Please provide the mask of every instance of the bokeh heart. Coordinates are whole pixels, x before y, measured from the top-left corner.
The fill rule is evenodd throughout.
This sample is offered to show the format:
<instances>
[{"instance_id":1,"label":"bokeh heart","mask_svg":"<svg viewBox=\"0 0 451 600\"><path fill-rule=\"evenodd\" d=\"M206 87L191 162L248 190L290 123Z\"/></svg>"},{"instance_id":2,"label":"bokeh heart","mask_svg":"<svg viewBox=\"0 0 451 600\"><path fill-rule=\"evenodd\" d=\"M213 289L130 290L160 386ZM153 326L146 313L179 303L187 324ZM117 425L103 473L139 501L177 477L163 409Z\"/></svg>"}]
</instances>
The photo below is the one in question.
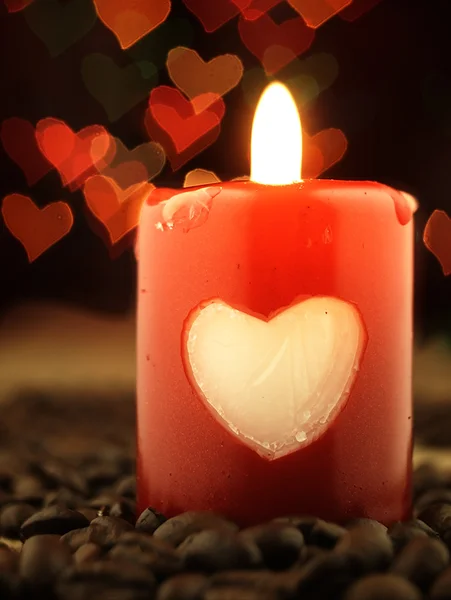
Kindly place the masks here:
<instances>
[{"instance_id":1,"label":"bokeh heart","mask_svg":"<svg viewBox=\"0 0 451 600\"><path fill-rule=\"evenodd\" d=\"M176 86L191 100L203 94L212 93L218 96L223 96L239 83L243 75L243 64L237 56L230 54L218 56L207 62L203 61L197 52L189 48L177 47L168 52L167 67L169 75Z\"/></svg>"},{"instance_id":2,"label":"bokeh heart","mask_svg":"<svg viewBox=\"0 0 451 600\"><path fill-rule=\"evenodd\" d=\"M153 189L153 185L147 182L136 184L124 190L111 178L100 175L94 175L86 181L83 190L87 206L95 217L101 222L107 231L110 244L114 245L137 226L142 205Z\"/></svg>"},{"instance_id":3,"label":"bokeh heart","mask_svg":"<svg viewBox=\"0 0 451 600\"><path fill-rule=\"evenodd\" d=\"M241 10L240 6L232 0L214 0L214 2L210 0L182 0L185 5L201 22L206 32L210 33L215 31L233 18L240 14Z\"/></svg>"},{"instance_id":4,"label":"bokeh heart","mask_svg":"<svg viewBox=\"0 0 451 600\"><path fill-rule=\"evenodd\" d=\"M162 170L166 161L166 157L162 146L155 142L150 142L144 143L130 150L125 146L119 138L112 138L112 143L111 147L114 155L109 151L105 156L103 153L103 138L98 138L91 144L91 154L94 163L101 174L113 180L123 189L127 189L134 185L141 184L156 177Z\"/></svg>"},{"instance_id":5,"label":"bokeh heart","mask_svg":"<svg viewBox=\"0 0 451 600\"><path fill-rule=\"evenodd\" d=\"M308 26L312 28L318 28L325 22L351 4L352 0L287 0L294 10L295 10L301 15Z\"/></svg>"},{"instance_id":6,"label":"bokeh heart","mask_svg":"<svg viewBox=\"0 0 451 600\"><path fill-rule=\"evenodd\" d=\"M423 235L423 241L430 252L432 252L439 262L445 276L451 274L451 220L444 210L435 210L429 218L426 224Z\"/></svg>"},{"instance_id":7,"label":"bokeh heart","mask_svg":"<svg viewBox=\"0 0 451 600\"><path fill-rule=\"evenodd\" d=\"M302 173L304 178L315 178L341 160L347 149L347 139L344 133L340 129L330 128L321 131L310 138L303 130L303 154Z\"/></svg>"},{"instance_id":8,"label":"bokeh heart","mask_svg":"<svg viewBox=\"0 0 451 600\"><path fill-rule=\"evenodd\" d=\"M142 62L151 60L152 64L159 70L165 67L168 53L173 47L180 46L190 47L194 42L193 19L183 18L179 18L172 16L170 20L168 19L149 35L143 38L125 51L126 56L133 60L138 64Z\"/></svg>"},{"instance_id":9,"label":"bokeh heart","mask_svg":"<svg viewBox=\"0 0 451 600\"><path fill-rule=\"evenodd\" d=\"M113 141L106 129L99 125L91 125L76 133L63 121L52 118L45 118L38 122L36 128L36 137L38 145L47 160L59 171L63 186L70 186L70 189L76 189L81 186L88 177L96 172L96 163L111 153ZM91 150L94 141L96 141L96 157L93 158Z\"/></svg>"},{"instance_id":10,"label":"bokeh heart","mask_svg":"<svg viewBox=\"0 0 451 600\"><path fill-rule=\"evenodd\" d=\"M338 63L333 55L326 53L320 53L311 55L304 59L295 59L284 71L284 81L294 98L297 106L301 107L317 98L319 94L330 87L338 77L339 71ZM257 67L246 70L241 84L246 100L251 107L255 108L262 93L271 80L262 68Z\"/></svg>"},{"instance_id":11,"label":"bokeh heart","mask_svg":"<svg viewBox=\"0 0 451 600\"><path fill-rule=\"evenodd\" d=\"M250 0L250 2L243 0L241 6L241 13L243 17L247 20L253 21L259 18L264 14L283 2L285 0ZM238 4L239 0L233 0Z\"/></svg>"},{"instance_id":12,"label":"bokeh heart","mask_svg":"<svg viewBox=\"0 0 451 600\"><path fill-rule=\"evenodd\" d=\"M250 52L259 59L268 74L274 74L310 48L315 36L315 30L308 27L300 16L277 24L268 14L265 14L253 21L240 17L238 28L241 39Z\"/></svg>"},{"instance_id":13,"label":"bokeh heart","mask_svg":"<svg viewBox=\"0 0 451 600\"><path fill-rule=\"evenodd\" d=\"M26 21L29 26L45 45L52 57L56 57L69 48L85 36L96 23L96 14L91 0L72 0L65 2L53 0L38 1L34 0L23 12Z\"/></svg>"},{"instance_id":14,"label":"bokeh heart","mask_svg":"<svg viewBox=\"0 0 451 600\"><path fill-rule=\"evenodd\" d=\"M0 137L5 151L9 156L22 170L26 178L28 185L32 186L53 169L52 164L44 157L39 148L36 139L35 128L31 123L24 119L16 117L12 117L3 121L0 131Z\"/></svg>"},{"instance_id":15,"label":"bokeh heart","mask_svg":"<svg viewBox=\"0 0 451 600\"><path fill-rule=\"evenodd\" d=\"M145 124L150 137L162 144L174 171L215 141L220 131L220 124L225 112L225 105L222 99L215 94L203 94L190 101L183 96L179 90L166 86L160 86L151 92L149 100L149 107L146 115Z\"/></svg>"},{"instance_id":16,"label":"bokeh heart","mask_svg":"<svg viewBox=\"0 0 451 600\"><path fill-rule=\"evenodd\" d=\"M12 13L14 12L18 12L22 10L34 1L32 0L4 0L7 10Z\"/></svg>"},{"instance_id":17,"label":"bokeh heart","mask_svg":"<svg viewBox=\"0 0 451 600\"><path fill-rule=\"evenodd\" d=\"M4 197L2 205L2 213L5 223L12 235L18 239L25 248L29 261L33 261L54 244L64 237L71 229L73 222L72 212L68 204L62 201L52 202L40 210L29 197L16 193Z\"/></svg>"},{"instance_id":18,"label":"bokeh heart","mask_svg":"<svg viewBox=\"0 0 451 600\"><path fill-rule=\"evenodd\" d=\"M188 172L185 176L183 187L192 187L203 186L218 183L222 180L212 171L198 168Z\"/></svg>"},{"instance_id":19,"label":"bokeh heart","mask_svg":"<svg viewBox=\"0 0 451 600\"><path fill-rule=\"evenodd\" d=\"M94 0L97 13L100 19L115 35L123 49L129 48L165 21L171 9L171 0L132 0Z\"/></svg>"},{"instance_id":20,"label":"bokeh heart","mask_svg":"<svg viewBox=\"0 0 451 600\"><path fill-rule=\"evenodd\" d=\"M149 62L139 64L133 63L121 68L108 56L98 53L86 56L83 60L81 70L83 81L91 95L101 104L111 122L116 121L132 109L141 101L146 98L150 90L157 82L158 76L156 67Z\"/></svg>"}]
</instances>

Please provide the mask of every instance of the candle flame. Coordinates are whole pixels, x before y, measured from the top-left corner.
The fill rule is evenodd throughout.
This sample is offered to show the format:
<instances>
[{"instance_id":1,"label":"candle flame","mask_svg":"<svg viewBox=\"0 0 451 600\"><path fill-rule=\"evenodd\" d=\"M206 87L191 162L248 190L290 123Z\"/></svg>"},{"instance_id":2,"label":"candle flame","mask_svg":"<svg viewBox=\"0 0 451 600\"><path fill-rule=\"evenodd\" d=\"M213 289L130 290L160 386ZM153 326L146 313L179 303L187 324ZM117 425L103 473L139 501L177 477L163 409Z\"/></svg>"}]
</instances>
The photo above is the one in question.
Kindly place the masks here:
<instances>
[{"instance_id":1,"label":"candle flame","mask_svg":"<svg viewBox=\"0 0 451 600\"><path fill-rule=\"evenodd\" d=\"M258 183L273 185L286 185L301 180L302 146L302 133L299 113L294 100L287 87L277 81L267 86L260 99L254 117L252 132L251 155L251 180Z\"/></svg>"}]
</instances>

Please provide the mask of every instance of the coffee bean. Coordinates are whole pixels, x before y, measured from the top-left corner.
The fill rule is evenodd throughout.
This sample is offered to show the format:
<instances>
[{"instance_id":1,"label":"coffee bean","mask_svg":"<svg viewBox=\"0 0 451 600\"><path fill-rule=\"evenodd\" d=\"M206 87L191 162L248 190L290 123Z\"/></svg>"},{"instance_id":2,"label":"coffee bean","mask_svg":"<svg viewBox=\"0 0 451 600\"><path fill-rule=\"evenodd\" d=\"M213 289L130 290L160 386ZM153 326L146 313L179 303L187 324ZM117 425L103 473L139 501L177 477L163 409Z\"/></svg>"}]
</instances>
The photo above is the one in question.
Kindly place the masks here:
<instances>
[{"instance_id":1,"label":"coffee bean","mask_svg":"<svg viewBox=\"0 0 451 600\"><path fill-rule=\"evenodd\" d=\"M108 516L111 505L115 503L117 499L116 495L109 493L103 493L89 500L87 504L90 507L103 514L99 516Z\"/></svg>"},{"instance_id":2,"label":"coffee bean","mask_svg":"<svg viewBox=\"0 0 451 600\"><path fill-rule=\"evenodd\" d=\"M125 562L111 561L99 561L84 563L70 567L63 573L55 587L56 595L59 600L147 600L154 597L156 586L154 576L144 568Z\"/></svg>"},{"instance_id":3,"label":"coffee bean","mask_svg":"<svg viewBox=\"0 0 451 600\"><path fill-rule=\"evenodd\" d=\"M47 489L56 489L62 487L68 488L70 490L83 496L87 495L89 491L87 483L80 471L65 463L56 459L48 459L46 460L32 463L31 467L32 471L44 484Z\"/></svg>"},{"instance_id":4,"label":"coffee bean","mask_svg":"<svg viewBox=\"0 0 451 600\"><path fill-rule=\"evenodd\" d=\"M396 522L389 530L389 535L393 544L395 553L397 553L411 540L418 537L427 537L438 538L438 534L422 521L416 519L405 522Z\"/></svg>"},{"instance_id":5,"label":"coffee bean","mask_svg":"<svg viewBox=\"0 0 451 600\"><path fill-rule=\"evenodd\" d=\"M236 587L214 587L216 588L207 589L203 595L204 600L278 600L277 594L269 590L255 590L251 588L243 587L244 588Z\"/></svg>"},{"instance_id":6,"label":"coffee bean","mask_svg":"<svg viewBox=\"0 0 451 600\"><path fill-rule=\"evenodd\" d=\"M20 530L20 535L23 540L35 535L46 534L54 534L63 535L67 532L87 526L89 522L83 515L76 511L56 506L50 506L34 514L23 523Z\"/></svg>"},{"instance_id":7,"label":"coffee bean","mask_svg":"<svg viewBox=\"0 0 451 600\"><path fill-rule=\"evenodd\" d=\"M237 525L213 513L199 511L189 511L169 519L160 525L154 532L155 537L166 541L175 546L180 544L190 535L208 529L215 529L227 532L234 532L238 530Z\"/></svg>"},{"instance_id":8,"label":"coffee bean","mask_svg":"<svg viewBox=\"0 0 451 600\"><path fill-rule=\"evenodd\" d=\"M83 504L84 500L82 496L66 488L60 488L60 489L48 492L45 494L43 502L44 507L56 505L67 508L74 509L78 507Z\"/></svg>"},{"instance_id":9,"label":"coffee bean","mask_svg":"<svg viewBox=\"0 0 451 600\"><path fill-rule=\"evenodd\" d=\"M0 573L5 572L10 572L15 571L18 564L19 554L8 547L0 543Z\"/></svg>"},{"instance_id":10,"label":"coffee bean","mask_svg":"<svg viewBox=\"0 0 451 600\"><path fill-rule=\"evenodd\" d=\"M115 517L101 516L93 520L89 525L89 541L97 544L103 548L111 548L118 540L121 535L129 531L133 531L134 529L132 525L126 521Z\"/></svg>"},{"instance_id":11,"label":"coffee bean","mask_svg":"<svg viewBox=\"0 0 451 600\"><path fill-rule=\"evenodd\" d=\"M39 478L33 475L20 475L14 479L12 489L13 494L16 500L19 500L33 505L39 507L42 505L43 499L46 493L46 490Z\"/></svg>"},{"instance_id":12,"label":"coffee bean","mask_svg":"<svg viewBox=\"0 0 451 600\"><path fill-rule=\"evenodd\" d=\"M439 470L436 466L430 463L425 463L416 469L413 474L413 490L415 499L428 490L434 488L446 487L447 483L447 478L443 471Z\"/></svg>"},{"instance_id":13,"label":"coffee bean","mask_svg":"<svg viewBox=\"0 0 451 600\"><path fill-rule=\"evenodd\" d=\"M404 579L395 575L387 574L373 574L365 577L352 585L344 596L344 600L421 600L422 595L416 587Z\"/></svg>"},{"instance_id":14,"label":"coffee bean","mask_svg":"<svg viewBox=\"0 0 451 600\"><path fill-rule=\"evenodd\" d=\"M334 548L339 539L346 533L346 529L334 523L324 521L319 519L312 528L307 543L310 545L314 545L328 549Z\"/></svg>"},{"instance_id":15,"label":"coffee bean","mask_svg":"<svg viewBox=\"0 0 451 600\"><path fill-rule=\"evenodd\" d=\"M409 580L416 585L423 591L427 591L430 586L439 574L445 570L449 563L450 557L447 547L439 540L427 537L423 538L419 537L410 541L399 554L391 566L390 571L394 574L399 575Z\"/></svg>"},{"instance_id":16,"label":"coffee bean","mask_svg":"<svg viewBox=\"0 0 451 600\"><path fill-rule=\"evenodd\" d=\"M415 503L415 509L416 513L419 513L430 505L440 503L451 504L451 489L439 488L433 488L421 494L417 499Z\"/></svg>"},{"instance_id":17,"label":"coffee bean","mask_svg":"<svg viewBox=\"0 0 451 600\"><path fill-rule=\"evenodd\" d=\"M136 522L135 528L139 531L150 534L152 534L167 520L164 516L153 508L149 507L143 511ZM156 537L161 537L161 531L159 536ZM162 536L164 538L164 531Z\"/></svg>"},{"instance_id":18,"label":"coffee bean","mask_svg":"<svg viewBox=\"0 0 451 600\"><path fill-rule=\"evenodd\" d=\"M346 529L352 529L359 526L366 527L371 529L372 528L380 532L383 531L387 532L388 528L381 523L375 520L367 518L357 518L353 519L346 524Z\"/></svg>"},{"instance_id":19,"label":"coffee bean","mask_svg":"<svg viewBox=\"0 0 451 600\"><path fill-rule=\"evenodd\" d=\"M311 516L290 516L288 517L280 517L273 520L273 522L287 524L296 528L303 534L306 543L310 545L310 536L312 531L315 526L320 520L319 518Z\"/></svg>"},{"instance_id":20,"label":"coffee bean","mask_svg":"<svg viewBox=\"0 0 451 600\"><path fill-rule=\"evenodd\" d=\"M3 507L0 511L0 534L11 539L18 539L20 534L20 529L23 523L34 514L36 513L36 508L26 503L13 503Z\"/></svg>"},{"instance_id":21,"label":"coffee bean","mask_svg":"<svg viewBox=\"0 0 451 600\"><path fill-rule=\"evenodd\" d=\"M77 508L78 512L86 517L88 520L90 522L99 516L100 516L96 510L92 508L88 507L83 507L83 506Z\"/></svg>"},{"instance_id":22,"label":"coffee bean","mask_svg":"<svg viewBox=\"0 0 451 600\"><path fill-rule=\"evenodd\" d=\"M451 600L451 567L448 567L436 580L431 588L429 592L428 598L431 600Z\"/></svg>"},{"instance_id":23,"label":"coffee bean","mask_svg":"<svg viewBox=\"0 0 451 600\"><path fill-rule=\"evenodd\" d=\"M23 600L23 589L22 582L18 574L14 573L0 571L0 596L1 600Z\"/></svg>"},{"instance_id":24,"label":"coffee bean","mask_svg":"<svg viewBox=\"0 0 451 600\"><path fill-rule=\"evenodd\" d=\"M261 551L265 565L269 568L275 570L282 570L287 569L294 565L299 559L301 551L304 547L304 536L299 530L292 526L285 525L282 523L268 523L270 524L257 526L243 530L239 535L244 538L254 543Z\"/></svg>"},{"instance_id":25,"label":"coffee bean","mask_svg":"<svg viewBox=\"0 0 451 600\"><path fill-rule=\"evenodd\" d=\"M128 498L118 498L111 506L109 512L109 516L118 518L123 519L130 523L134 525L136 520L136 502Z\"/></svg>"},{"instance_id":26,"label":"coffee bean","mask_svg":"<svg viewBox=\"0 0 451 600\"><path fill-rule=\"evenodd\" d=\"M203 600L203 593L206 589L208 585L208 579L204 575L196 574L183 574L172 577L163 583L158 589L156 600Z\"/></svg>"},{"instance_id":27,"label":"coffee bean","mask_svg":"<svg viewBox=\"0 0 451 600\"><path fill-rule=\"evenodd\" d=\"M102 555L102 551L101 547L93 543L87 543L80 546L75 552L73 556L75 564L80 564L93 561L99 559Z\"/></svg>"},{"instance_id":28,"label":"coffee bean","mask_svg":"<svg viewBox=\"0 0 451 600\"><path fill-rule=\"evenodd\" d=\"M437 503L428 506L418 513L418 518L424 522L441 535L443 535L451 526L451 504L443 503Z\"/></svg>"},{"instance_id":29,"label":"coffee bean","mask_svg":"<svg viewBox=\"0 0 451 600\"><path fill-rule=\"evenodd\" d=\"M118 481L114 489L115 493L119 496L126 497L135 500L136 498L136 478L133 474L132 476L128 476L123 478Z\"/></svg>"},{"instance_id":30,"label":"coffee bean","mask_svg":"<svg viewBox=\"0 0 451 600\"><path fill-rule=\"evenodd\" d=\"M146 534L135 532L129 532L120 536L116 545L109 551L109 557L121 560L128 560L145 567L151 570L160 581L173 576L179 573L183 570L183 562L180 556L176 552L173 546L162 540L160 540Z\"/></svg>"},{"instance_id":31,"label":"coffee bean","mask_svg":"<svg viewBox=\"0 0 451 600\"><path fill-rule=\"evenodd\" d=\"M66 544L74 554L80 547L90 542L90 538L91 532L87 526L83 528L77 529L70 531L65 534L60 538L61 542Z\"/></svg>"},{"instance_id":32,"label":"coffee bean","mask_svg":"<svg viewBox=\"0 0 451 600\"><path fill-rule=\"evenodd\" d=\"M4 506L13 502L14 501L14 497L10 493L0 490L0 508Z\"/></svg>"},{"instance_id":33,"label":"coffee bean","mask_svg":"<svg viewBox=\"0 0 451 600\"><path fill-rule=\"evenodd\" d=\"M62 571L72 563L72 556L70 551L65 544L60 542L59 536L51 535L35 535L25 541L20 556L19 572L21 577L29 586L49 587Z\"/></svg>"},{"instance_id":34,"label":"coffee bean","mask_svg":"<svg viewBox=\"0 0 451 600\"><path fill-rule=\"evenodd\" d=\"M0 464L0 491L9 493L11 490L11 486L14 476L14 472L9 470L10 469L6 470L2 464Z\"/></svg>"},{"instance_id":35,"label":"coffee bean","mask_svg":"<svg viewBox=\"0 0 451 600\"><path fill-rule=\"evenodd\" d=\"M341 593L356 579L355 569L345 554L334 552L328 552L313 558L292 575L294 579L295 592L293 596L304 600L329 599L334 600L340 597Z\"/></svg>"},{"instance_id":36,"label":"coffee bean","mask_svg":"<svg viewBox=\"0 0 451 600\"><path fill-rule=\"evenodd\" d=\"M225 530L211 529L192 534L178 547L178 554L183 558L187 570L197 570L205 572L211 572L223 570L255 568L262 565L263 559L259 548L252 542L240 537L233 532Z\"/></svg>"},{"instance_id":37,"label":"coffee bean","mask_svg":"<svg viewBox=\"0 0 451 600\"><path fill-rule=\"evenodd\" d=\"M87 466L84 470L84 475L88 483L90 491L95 493L96 491L111 485L115 483L120 473L116 464L107 462L102 463L97 463Z\"/></svg>"},{"instance_id":38,"label":"coffee bean","mask_svg":"<svg viewBox=\"0 0 451 600\"><path fill-rule=\"evenodd\" d=\"M392 543L385 526L373 523L371 526L366 525L354 526L347 530L335 547L334 552L344 555L348 558L349 563L356 569L356 572L361 574L385 569L390 563L393 557L394 552Z\"/></svg>"},{"instance_id":39,"label":"coffee bean","mask_svg":"<svg viewBox=\"0 0 451 600\"><path fill-rule=\"evenodd\" d=\"M239 589L246 588L250 588L256 590L270 591L284 598L296 597L296 592L298 581L298 577L296 571L275 572L261 569L263 570L251 570L223 571L212 575L209 579L209 583L210 587L230 587Z\"/></svg>"}]
</instances>

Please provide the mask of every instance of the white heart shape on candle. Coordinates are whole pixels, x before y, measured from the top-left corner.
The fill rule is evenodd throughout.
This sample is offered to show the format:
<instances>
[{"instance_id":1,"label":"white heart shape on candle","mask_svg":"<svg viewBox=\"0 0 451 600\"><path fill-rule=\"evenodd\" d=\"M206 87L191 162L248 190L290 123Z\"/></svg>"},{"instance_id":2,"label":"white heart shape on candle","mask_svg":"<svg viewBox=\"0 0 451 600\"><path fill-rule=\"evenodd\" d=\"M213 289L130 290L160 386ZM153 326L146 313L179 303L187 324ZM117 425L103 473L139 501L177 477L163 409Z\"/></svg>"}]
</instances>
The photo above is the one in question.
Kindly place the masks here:
<instances>
[{"instance_id":1,"label":"white heart shape on candle","mask_svg":"<svg viewBox=\"0 0 451 600\"><path fill-rule=\"evenodd\" d=\"M366 330L359 312L354 305L333 297L311 297L281 311L266 321L233 308L219 299L202 304L190 314L184 336L185 364L188 375L213 415L245 444L264 457L271 460L287 455L311 443L321 435L344 407L360 365L366 342Z\"/></svg>"}]
</instances>

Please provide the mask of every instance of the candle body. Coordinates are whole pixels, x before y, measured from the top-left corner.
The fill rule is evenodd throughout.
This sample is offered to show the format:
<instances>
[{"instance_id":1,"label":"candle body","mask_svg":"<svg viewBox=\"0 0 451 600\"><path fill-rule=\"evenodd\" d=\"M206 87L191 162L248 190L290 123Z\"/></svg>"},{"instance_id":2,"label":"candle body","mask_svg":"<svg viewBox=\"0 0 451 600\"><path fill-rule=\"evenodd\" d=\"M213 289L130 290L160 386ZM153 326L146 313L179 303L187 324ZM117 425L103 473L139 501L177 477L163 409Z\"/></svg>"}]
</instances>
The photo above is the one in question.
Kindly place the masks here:
<instances>
[{"instance_id":1,"label":"candle body","mask_svg":"<svg viewBox=\"0 0 451 600\"><path fill-rule=\"evenodd\" d=\"M262 186L251 182L220 184L207 189L212 201L207 203L205 190L199 189L199 202L182 190L179 206L168 222L168 209L174 200L143 206L138 239L138 496L139 511L150 505L169 516L188 510L212 510L226 515L245 525L283 515L309 514L340 521L355 517L369 517L389 523L409 516L411 461L411 390L413 227L411 212L400 193L378 184L356 182L308 181L283 187ZM316 439L294 451L273 459L263 456L227 427L209 408L186 363L187 330L197 310L213 299L265 321L299 300L320 297L339 298L358 309L365 332L365 343L359 367L346 401ZM181 192L166 192L168 197Z\"/></svg>"}]
</instances>

